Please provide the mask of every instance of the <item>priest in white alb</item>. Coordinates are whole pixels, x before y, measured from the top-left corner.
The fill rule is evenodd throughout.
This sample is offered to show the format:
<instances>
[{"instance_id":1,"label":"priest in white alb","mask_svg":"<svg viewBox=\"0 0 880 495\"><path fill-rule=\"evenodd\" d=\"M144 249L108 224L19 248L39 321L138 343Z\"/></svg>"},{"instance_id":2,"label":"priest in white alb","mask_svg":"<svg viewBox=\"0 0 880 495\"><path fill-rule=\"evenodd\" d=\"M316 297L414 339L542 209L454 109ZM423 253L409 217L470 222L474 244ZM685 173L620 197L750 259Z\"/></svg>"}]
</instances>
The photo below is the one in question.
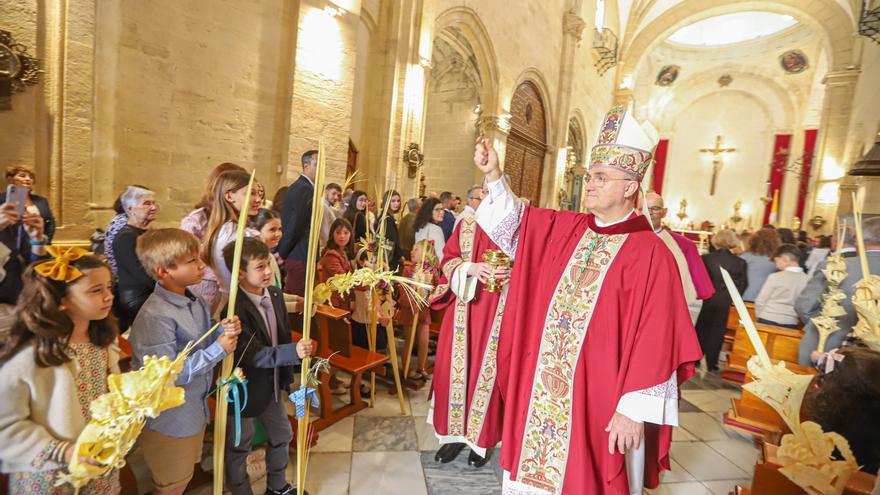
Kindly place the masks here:
<instances>
[{"instance_id":1,"label":"priest in white alb","mask_svg":"<svg viewBox=\"0 0 880 495\"><path fill-rule=\"evenodd\" d=\"M670 428L677 425L679 384L692 376L701 352L690 318L675 259L646 218L635 211L634 202L657 139L652 127L640 125L622 106L609 111L599 131L598 144L593 148L584 190L587 214L530 207L514 195L502 178L497 155L485 139L476 145L475 163L486 176L489 192L477 212L477 221L494 242L513 259L513 269L499 343L497 383L505 403L501 464L505 471L503 491L510 494L630 494L658 485L660 470L669 469Z\"/></svg>"}]
</instances>

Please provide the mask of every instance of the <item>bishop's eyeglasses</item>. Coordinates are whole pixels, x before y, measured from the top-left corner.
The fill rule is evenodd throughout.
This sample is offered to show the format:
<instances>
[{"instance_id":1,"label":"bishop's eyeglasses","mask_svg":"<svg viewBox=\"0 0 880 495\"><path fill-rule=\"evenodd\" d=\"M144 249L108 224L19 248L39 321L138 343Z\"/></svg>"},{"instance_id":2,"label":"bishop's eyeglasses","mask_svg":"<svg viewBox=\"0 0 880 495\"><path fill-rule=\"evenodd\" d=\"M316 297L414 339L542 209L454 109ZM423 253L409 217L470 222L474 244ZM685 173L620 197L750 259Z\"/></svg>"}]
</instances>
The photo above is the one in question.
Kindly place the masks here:
<instances>
[{"instance_id":1,"label":"bishop's eyeglasses","mask_svg":"<svg viewBox=\"0 0 880 495\"><path fill-rule=\"evenodd\" d=\"M610 178L603 174L599 174L594 176L588 174L584 176L584 184L588 184L592 182L598 187L602 188L610 181L615 181L619 180L624 181L633 181L633 178Z\"/></svg>"}]
</instances>

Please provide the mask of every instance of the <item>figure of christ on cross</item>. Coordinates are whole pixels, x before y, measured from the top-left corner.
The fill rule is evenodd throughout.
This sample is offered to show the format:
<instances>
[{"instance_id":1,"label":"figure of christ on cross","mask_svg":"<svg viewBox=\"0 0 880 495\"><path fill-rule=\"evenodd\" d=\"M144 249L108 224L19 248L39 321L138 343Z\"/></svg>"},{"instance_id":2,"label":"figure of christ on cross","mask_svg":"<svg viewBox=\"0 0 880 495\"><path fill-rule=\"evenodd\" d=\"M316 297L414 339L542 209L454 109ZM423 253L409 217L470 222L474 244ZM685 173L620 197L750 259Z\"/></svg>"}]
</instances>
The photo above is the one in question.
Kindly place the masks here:
<instances>
[{"instance_id":1,"label":"figure of christ on cross","mask_svg":"<svg viewBox=\"0 0 880 495\"><path fill-rule=\"evenodd\" d=\"M710 196L714 196L718 173L723 163L720 156L723 153L728 153L735 152L736 148L721 148L721 136L717 134L714 148L705 148L698 150L702 153L711 153L713 157L712 163L713 167L710 189Z\"/></svg>"}]
</instances>

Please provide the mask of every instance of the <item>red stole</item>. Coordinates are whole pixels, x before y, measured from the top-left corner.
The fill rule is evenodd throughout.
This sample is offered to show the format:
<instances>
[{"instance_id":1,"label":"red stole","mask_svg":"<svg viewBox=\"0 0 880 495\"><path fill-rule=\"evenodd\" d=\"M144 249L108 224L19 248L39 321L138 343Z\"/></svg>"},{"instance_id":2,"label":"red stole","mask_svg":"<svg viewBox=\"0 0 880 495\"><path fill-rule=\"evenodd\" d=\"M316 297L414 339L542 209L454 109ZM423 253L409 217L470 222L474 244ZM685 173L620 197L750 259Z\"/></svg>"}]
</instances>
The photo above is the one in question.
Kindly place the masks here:
<instances>
[{"instance_id":1,"label":"red stole","mask_svg":"<svg viewBox=\"0 0 880 495\"><path fill-rule=\"evenodd\" d=\"M702 357L684 298L677 266L666 245L655 235L645 217L635 216L613 226L599 228L592 215L525 207L509 295L501 332L498 381L506 405L501 464L516 480L554 493L577 494L628 493L623 454L608 454L605 429L622 395L664 383L677 370L680 383L694 374L693 363ZM670 426L646 425L646 487L658 485L660 469L669 469ZM544 407L552 401L556 407Z\"/></svg>"}]
</instances>

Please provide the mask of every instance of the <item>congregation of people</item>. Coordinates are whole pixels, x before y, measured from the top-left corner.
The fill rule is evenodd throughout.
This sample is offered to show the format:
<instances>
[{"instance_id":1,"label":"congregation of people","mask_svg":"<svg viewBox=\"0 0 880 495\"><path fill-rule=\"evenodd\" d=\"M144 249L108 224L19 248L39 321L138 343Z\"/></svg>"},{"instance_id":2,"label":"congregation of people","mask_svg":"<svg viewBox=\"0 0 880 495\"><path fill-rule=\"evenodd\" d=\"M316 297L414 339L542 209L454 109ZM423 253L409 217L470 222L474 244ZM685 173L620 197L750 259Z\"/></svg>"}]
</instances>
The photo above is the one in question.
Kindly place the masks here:
<instances>
[{"instance_id":1,"label":"congregation of people","mask_svg":"<svg viewBox=\"0 0 880 495\"><path fill-rule=\"evenodd\" d=\"M211 337L200 342L186 360L176 384L185 391L186 403L149 420L138 442L157 494L182 494L201 459L206 426L210 419L207 399L213 390L217 365L228 355L234 355L248 379L249 400L243 411L238 442L227 441L226 488L236 495L252 493L245 465L259 421L267 436L268 493L289 495L296 490L285 477L293 433L283 404L301 359L315 352L315 341L292 342L290 329L301 328L303 307L317 151L303 153L301 176L269 199L257 176L249 202L245 197L251 173L233 163L220 163L207 175L205 192L175 228L154 228L155 221L164 220L156 192L147 184L132 184L123 189L113 205L115 216L92 236L92 250L51 245L56 224L46 198L30 193L23 213L0 195L0 389L7 400L0 405L0 471L7 474L9 494L73 493L70 487L55 487L55 479L74 455L74 441L90 418L89 403L108 390L107 376L120 371L120 337L131 347L131 369L140 368L146 356L174 356L218 324ZM472 215L482 196L482 187L469 189L464 212L459 198L449 192L405 200L393 189L376 198L329 182L321 195L320 282L369 264L367 255L354 256L383 227L388 269L436 285L444 245L461 215ZM411 324L416 313L422 313L414 347L415 367L404 380L415 389L429 381L429 315L403 294L391 314L379 311L380 323ZM368 348L369 298L364 288L347 295L334 294L330 304L351 312L352 344ZM90 483L83 493L100 494L120 493L119 472ZM32 189L37 176L28 168L11 166L5 175L8 183ZM238 273L232 273L238 218L243 209L248 213ZM240 287L232 318L225 318L232 281ZM346 383L333 377L334 394L345 394ZM388 353L387 339L379 333L377 351ZM409 260L422 260L424 267L418 274ZM360 393L367 397L371 391L365 384Z\"/></svg>"},{"instance_id":2,"label":"congregation of people","mask_svg":"<svg viewBox=\"0 0 880 495\"><path fill-rule=\"evenodd\" d=\"M72 488L54 484L74 455L75 440L91 417L90 403L108 390L107 375L122 371L121 341L131 346L130 368L140 368L148 356L174 357L195 341L176 382L185 392L185 402L148 420L138 443L157 495L184 493L201 461L218 365L230 355L246 375L249 399L226 429L225 488L235 495L253 493L246 463L259 430L265 431L267 494L292 495L296 490L286 475L294 433L284 404L301 360L316 353L317 342L292 337L312 308L304 308L313 208L320 208L318 282L376 265L376 250L383 250L387 269L433 288L427 308L416 303L407 291L392 292L394 304L382 304L366 286L330 296L331 306L347 311L352 345L390 355L393 348L385 332L370 335L370 325L412 327L414 366L397 376L409 388L433 387L431 421L442 446L434 459L448 463L468 446L470 467L482 467L500 441L506 489L530 493L537 482L565 493L640 492L659 483L658 450L667 448L677 421L680 384L695 374L695 364L704 357L706 372L717 373L733 296L721 276L724 268L745 300L754 303L758 324L804 329L800 360L810 366L829 356L815 350L819 336L810 319L818 313L827 282L822 268L839 240L767 225L752 233L722 229L713 233L708 253L701 254L693 241L663 225L667 211L659 194L645 195L644 216L635 211L635 198L649 158L631 168L595 164L586 180L589 215L535 208L513 194L503 177L494 148L482 141L476 145L475 163L487 179L464 192L464 201L450 192L405 199L393 188L376 197L330 182L315 196L318 151L303 153L299 178L269 198L258 176L249 197L250 172L233 163L220 163L208 175L203 194L175 229L152 227L162 214L156 192L147 184L131 184L120 193L107 229L95 234L91 251L51 244L54 221L45 198L31 194L22 213L11 202L0 205L0 337L0 430L0 472L7 474L9 494L69 494ZM824 427L847 433L863 465L876 472L879 457L872 429L859 438L843 419L840 403L855 400L839 390L855 386L866 403L880 394L859 372L880 369L880 357L849 338L857 317L849 299L862 275L851 227L840 241L848 275L841 285L846 313L824 349L846 356L840 372L810 394L807 406ZM550 417L553 391L532 387L536 375L558 387L564 378L573 388L569 413L577 408L586 420L567 418L578 430L570 446L545 459L530 440L543 435L525 413ZM600 288L606 296L587 314L591 340L556 353L555 331L572 332L570 309ZM562 469L569 465L590 465L590 458L618 467L612 480L585 469L545 479L513 461L521 456ZM863 221L865 253L872 273L880 269L880 217ZM115 494L121 491L119 470L88 484L85 494ZM36 176L25 168L10 168L7 181L31 189ZM490 250L507 254L517 268L491 266L480 260ZM600 372L557 377L558 369L586 369L585 360L595 369L620 373L613 381ZM349 394L351 385L329 369L329 386L335 396ZM394 396L393 368L388 365L377 386ZM444 312L436 345L429 336L434 309ZM366 398L378 392L364 382L354 393ZM243 213L247 220L237 257L238 222ZM626 349L635 366L623 367L619 350ZM617 323L610 339L601 330L609 320ZM230 309L231 284L237 284L240 295ZM485 289L491 279L505 286L496 293ZM586 263L595 254L602 272ZM639 293L643 300L631 301L624 294ZM465 335L474 342L474 350L462 344ZM562 273L561 279L545 276L548 270ZM460 397L478 397L465 406Z\"/></svg>"},{"instance_id":3,"label":"congregation of people","mask_svg":"<svg viewBox=\"0 0 880 495\"><path fill-rule=\"evenodd\" d=\"M803 365L815 365L820 355L815 350L820 337L811 319L819 315L821 308L821 297L829 287L823 271L827 257L833 253L832 246L837 246L837 239L831 236L819 236L809 239L806 232L766 225L757 231L737 233L730 229L723 229L713 234L707 253L701 257L711 279L714 294L704 301L695 325L704 354L707 371L719 371L718 362L732 302L732 298L721 276L720 268L726 269L745 302L754 303L757 323L792 329L804 329L799 351L799 362ZM825 351L843 346L858 318L851 303L855 283L864 278L857 258L855 232L852 218L843 218L850 225L844 232L841 253L847 264L847 276L840 288L847 297L841 303L847 313L838 320L838 329L827 339ZM880 269L880 217L871 217L863 222L865 251L872 274Z\"/></svg>"}]
</instances>

